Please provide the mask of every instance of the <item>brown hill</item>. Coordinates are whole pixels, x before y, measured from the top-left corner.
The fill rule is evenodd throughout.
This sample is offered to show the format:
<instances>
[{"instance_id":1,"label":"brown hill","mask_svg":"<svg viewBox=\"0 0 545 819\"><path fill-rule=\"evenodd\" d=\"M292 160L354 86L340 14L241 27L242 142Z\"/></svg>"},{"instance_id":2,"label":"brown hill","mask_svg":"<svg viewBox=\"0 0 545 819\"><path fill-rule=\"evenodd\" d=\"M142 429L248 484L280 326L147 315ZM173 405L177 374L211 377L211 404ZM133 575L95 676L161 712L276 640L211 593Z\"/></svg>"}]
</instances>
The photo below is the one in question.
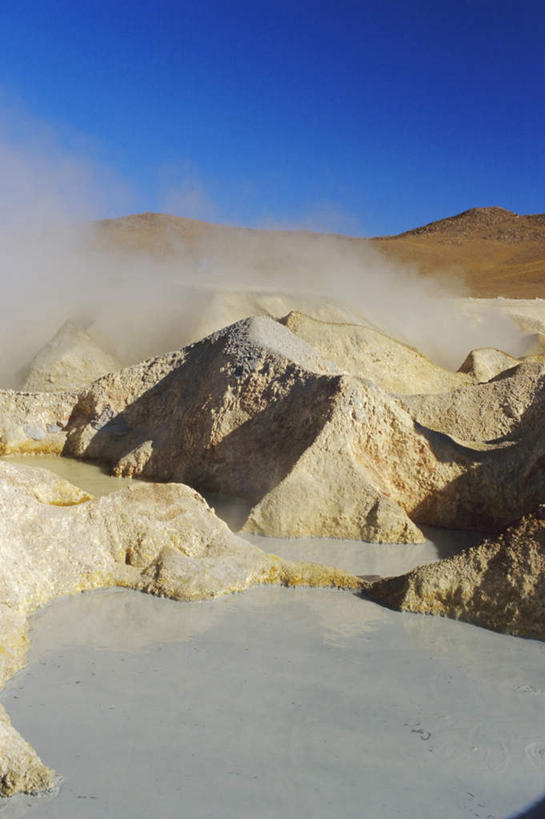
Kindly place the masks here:
<instances>
[{"instance_id":1,"label":"brown hill","mask_svg":"<svg viewBox=\"0 0 545 819\"><path fill-rule=\"evenodd\" d=\"M330 235L331 241L340 247L363 252L369 243L387 257L417 266L423 275L442 273L464 281L473 297L545 298L545 214L522 215L497 207L471 209L394 236L375 237L371 239ZM193 252L209 240L250 238L254 241L263 240L263 255L266 256L272 242L293 241L294 236L303 236L310 242L323 236L307 231L269 231L220 225L164 214L144 213L113 219L102 220L96 223L99 246L138 253L145 252L162 257Z\"/></svg>"},{"instance_id":2,"label":"brown hill","mask_svg":"<svg viewBox=\"0 0 545 819\"><path fill-rule=\"evenodd\" d=\"M395 236L376 237L372 241L386 256L406 262L417 264L422 273L427 274L442 271L464 279L474 297L489 297L524 298L545 297L545 214L522 215L497 207L472 209Z\"/></svg>"}]
</instances>

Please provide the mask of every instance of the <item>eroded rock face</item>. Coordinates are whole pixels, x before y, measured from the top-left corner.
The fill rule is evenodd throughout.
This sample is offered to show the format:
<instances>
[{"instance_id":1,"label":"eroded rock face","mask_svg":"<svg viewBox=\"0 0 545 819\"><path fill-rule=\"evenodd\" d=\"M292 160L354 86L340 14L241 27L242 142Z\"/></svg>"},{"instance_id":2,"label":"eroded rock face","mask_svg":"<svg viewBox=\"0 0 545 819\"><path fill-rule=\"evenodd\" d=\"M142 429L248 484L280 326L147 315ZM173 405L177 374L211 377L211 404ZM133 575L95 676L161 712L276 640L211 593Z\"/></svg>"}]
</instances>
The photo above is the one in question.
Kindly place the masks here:
<instances>
[{"instance_id":1,"label":"eroded rock face","mask_svg":"<svg viewBox=\"0 0 545 819\"><path fill-rule=\"evenodd\" d=\"M202 491L244 498L252 507L244 528L265 534L329 536L395 542L423 539L414 523L497 531L537 505L545 495L545 438L536 433L535 420L541 418L541 365L528 363L488 384L467 386L436 395L395 397L367 380L343 374L338 367L284 327L267 317L246 319L188 348L103 377L81 394L68 425L66 454L107 463L115 474L185 482Z\"/></svg>"},{"instance_id":2,"label":"eroded rock face","mask_svg":"<svg viewBox=\"0 0 545 819\"><path fill-rule=\"evenodd\" d=\"M66 441L66 427L77 399L77 393L28 393L9 390L0 390L0 455L16 453L41 454L61 454Z\"/></svg>"},{"instance_id":3,"label":"eroded rock face","mask_svg":"<svg viewBox=\"0 0 545 819\"><path fill-rule=\"evenodd\" d=\"M285 561L264 552L234 535L193 488L178 484L137 484L96 500L46 470L0 462L0 685L25 663L28 617L33 611L56 597L102 587L123 586L179 600L194 600L240 591L260 582L360 589L361 583L356 577L326 566ZM55 777L11 725L5 712L0 708L0 793L5 795L54 787Z\"/></svg>"},{"instance_id":4,"label":"eroded rock face","mask_svg":"<svg viewBox=\"0 0 545 819\"><path fill-rule=\"evenodd\" d=\"M501 373L518 365L520 360L498 349L489 347L472 350L468 355L459 369L459 373L465 373L470 375L478 382L487 382Z\"/></svg>"},{"instance_id":5,"label":"eroded rock face","mask_svg":"<svg viewBox=\"0 0 545 819\"><path fill-rule=\"evenodd\" d=\"M156 480L180 480L204 491L244 498L255 508L246 525L247 530L280 535L311 535L415 542L424 537L396 501L388 496L389 484L380 477L377 464L362 448L361 436L370 440L377 426L388 422L392 414L402 417L412 430L412 420L396 406L395 401L380 389L342 375L333 363L272 319L261 317L244 320L178 353L170 354L102 378L81 395L70 422L65 453L108 462L116 475L141 475ZM373 447L380 445L380 433Z\"/></svg>"},{"instance_id":6,"label":"eroded rock face","mask_svg":"<svg viewBox=\"0 0 545 819\"><path fill-rule=\"evenodd\" d=\"M466 386L447 393L432 395L407 396L402 399L403 405L419 424L447 434L454 439L465 442L486 442L501 441L507 438L513 441L530 433L545 417L545 365L535 362L524 362L502 373L487 383Z\"/></svg>"},{"instance_id":7,"label":"eroded rock face","mask_svg":"<svg viewBox=\"0 0 545 819\"><path fill-rule=\"evenodd\" d=\"M299 312L292 311L281 320L285 326L333 362L343 371L371 381L389 392L396 394L411 394L444 392L472 382L473 376L461 372L455 373L438 366L417 350L390 337L376 328L342 321L319 320Z\"/></svg>"},{"instance_id":8,"label":"eroded rock face","mask_svg":"<svg viewBox=\"0 0 545 819\"><path fill-rule=\"evenodd\" d=\"M438 614L465 621L498 631L545 640L545 505L541 505L535 512L529 514L497 536L450 558L418 568L403 576L378 580L364 594L379 602L397 610Z\"/></svg>"},{"instance_id":9,"label":"eroded rock face","mask_svg":"<svg viewBox=\"0 0 545 819\"><path fill-rule=\"evenodd\" d=\"M115 474L186 483L200 491L243 499L249 508L245 530L284 536L312 535L392 542L423 540L416 523L497 531L540 503L545 496L545 437L540 433L544 412L544 364L527 361L483 384L471 384L435 394L394 396L367 379L349 375L290 330L268 317L246 319L191 346L104 376L79 394L0 393L5 410L0 426L0 445L4 452L58 452L107 464Z\"/></svg>"},{"instance_id":10,"label":"eroded rock face","mask_svg":"<svg viewBox=\"0 0 545 819\"><path fill-rule=\"evenodd\" d=\"M37 354L31 363L22 389L29 392L62 392L77 391L106 373L119 369L122 365L115 357L106 352L94 341L86 330L74 322L66 321L56 334Z\"/></svg>"}]
</instances>

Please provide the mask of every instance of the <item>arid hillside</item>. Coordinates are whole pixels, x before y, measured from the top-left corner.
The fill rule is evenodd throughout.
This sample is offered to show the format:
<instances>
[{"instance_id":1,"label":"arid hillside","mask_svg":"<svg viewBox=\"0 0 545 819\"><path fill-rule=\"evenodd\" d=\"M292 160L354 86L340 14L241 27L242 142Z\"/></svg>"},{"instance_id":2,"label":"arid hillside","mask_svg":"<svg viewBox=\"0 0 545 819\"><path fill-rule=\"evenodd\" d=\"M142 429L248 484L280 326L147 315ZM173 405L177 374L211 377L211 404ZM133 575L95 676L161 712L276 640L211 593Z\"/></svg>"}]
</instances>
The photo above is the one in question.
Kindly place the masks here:
<instances>
[{"instance_id":1,"label":"arid hillside","mask_svg":"<svg viewBox=\"0 0 545 819\"><path fill-rule=\"evenodd\" d=\"M395 236L376 237L369 239L331 235L330 239L341 249L346 248L363 254L370 243L386 257L416 266L424 276L441 272L465 282L473 297L545 298L545 214L522 215L497 207L471 209ZM98 242L101 247L139 253L148 252L155 256L166 257L187 254L191 256L210 242L238 240L248 237L254 244L263 242L263 267L267 266L267 250L274 243L292 242L296 236L304 236L307 241L320 240L322 235L309 232L269 231L218 225L164 214L146 213L96 222Z\"/></svg>"},{"instance_id":2,"label":"arid hillside","mask_svg":"<svg viewBox=\"0 0 545 819\"><path fill-rule=\"evenodd\" d=\"M443 270L464 279L474 297L532 298L545 296L545 214L520 215L498 207L485 208L474 208L449 218L440 220L396 236L378 237L372 240L386 256L417 264L424 275Z\"/></svg>"}]
</instances>

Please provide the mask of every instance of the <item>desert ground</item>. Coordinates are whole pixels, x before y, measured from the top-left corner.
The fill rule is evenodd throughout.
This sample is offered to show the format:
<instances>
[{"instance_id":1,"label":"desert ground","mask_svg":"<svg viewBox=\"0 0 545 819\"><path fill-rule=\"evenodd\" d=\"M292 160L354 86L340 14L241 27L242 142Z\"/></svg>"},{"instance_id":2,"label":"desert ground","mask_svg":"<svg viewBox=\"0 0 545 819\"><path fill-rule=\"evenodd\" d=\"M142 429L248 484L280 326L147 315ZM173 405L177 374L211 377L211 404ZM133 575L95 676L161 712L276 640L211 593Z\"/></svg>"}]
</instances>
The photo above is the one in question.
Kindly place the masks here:
<instances>
[{"instance_id":1,"label":"desert ground","mask_svg":"<svg viewBox=\"0 0 545 819\"><path fill-rule=\"evenodd\" d=\"M71 244L70 263L111 283L110 303L81 317L70 299L53 332L46 321L39 344L31 333L2 365L6 375L0 393L0 621L3 627L0 648L0 815L18 816L171 816L177 809L192 816L329 816L342 802L342 816L395 816L453 816L513 817L544 796L545 724L542 705L545 658L545 215L518 215L496 207L477 208L394 237L368 239L285 231L257 231L144 213L88 225ZM123 314L118 305L128 291L139 294Z\"/></svg>"}]
</instances>

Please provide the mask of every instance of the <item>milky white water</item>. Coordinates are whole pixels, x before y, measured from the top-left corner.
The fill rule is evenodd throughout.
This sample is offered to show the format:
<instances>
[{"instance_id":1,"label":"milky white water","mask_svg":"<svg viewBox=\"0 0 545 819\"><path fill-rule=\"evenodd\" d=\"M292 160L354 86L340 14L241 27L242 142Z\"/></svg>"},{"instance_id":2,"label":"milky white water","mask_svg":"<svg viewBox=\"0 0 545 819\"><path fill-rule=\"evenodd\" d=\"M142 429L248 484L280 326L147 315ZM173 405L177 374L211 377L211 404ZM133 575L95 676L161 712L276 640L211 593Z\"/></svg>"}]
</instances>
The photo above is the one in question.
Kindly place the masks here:
<instances>
[{"instance_id":1,"label":"milky white water","mask_svg":"<svg viewBox=\"0 0 545 819\"><path fill-rule=\"evenodd\" d=\"M0 696L18 729L64 778L57 795L35 798L22 796L0 802L0 819L33 815L58 819L146 817L411 817L514 817L532 801L545 796L545 644L497 634L446 619L392 612L347 592L263 587L216 600L184 604L123 590L105 590L63 599L45 607L33 619L29 665L8 683ZM288 557L321 559L369 575L404 570L417 559L435 559L467 538L461 533L450 539L444 534L439 546L391 546L306 539L302 541L253 538L259 545Z\"/></svg>"}]
</instances>

